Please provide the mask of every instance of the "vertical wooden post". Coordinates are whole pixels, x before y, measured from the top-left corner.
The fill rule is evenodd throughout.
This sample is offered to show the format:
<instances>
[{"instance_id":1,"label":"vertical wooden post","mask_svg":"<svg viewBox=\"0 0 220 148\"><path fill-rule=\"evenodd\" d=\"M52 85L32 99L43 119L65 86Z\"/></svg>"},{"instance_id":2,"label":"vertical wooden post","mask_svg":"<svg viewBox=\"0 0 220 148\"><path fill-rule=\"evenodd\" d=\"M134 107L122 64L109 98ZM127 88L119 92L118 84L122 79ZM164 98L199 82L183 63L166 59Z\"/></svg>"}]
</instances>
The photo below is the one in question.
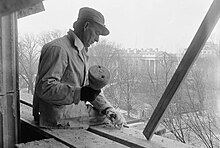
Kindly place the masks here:
<instances>
[{"instance_id":1,"label":"vertical wooden post","mask_svg":"<svg viewBox=\"0 0 220 148\"><path fill-rule=\"evenodd\" d=\"M13 13L13 14L2 17L0 17L0 147L3 148L9 148L14 147L15 143L18 143L18 135L20 131L19 129L20 119L19 107L18 90L18 74L17 41L17 18L15 13Z\"/></svg>"}]
</instances>

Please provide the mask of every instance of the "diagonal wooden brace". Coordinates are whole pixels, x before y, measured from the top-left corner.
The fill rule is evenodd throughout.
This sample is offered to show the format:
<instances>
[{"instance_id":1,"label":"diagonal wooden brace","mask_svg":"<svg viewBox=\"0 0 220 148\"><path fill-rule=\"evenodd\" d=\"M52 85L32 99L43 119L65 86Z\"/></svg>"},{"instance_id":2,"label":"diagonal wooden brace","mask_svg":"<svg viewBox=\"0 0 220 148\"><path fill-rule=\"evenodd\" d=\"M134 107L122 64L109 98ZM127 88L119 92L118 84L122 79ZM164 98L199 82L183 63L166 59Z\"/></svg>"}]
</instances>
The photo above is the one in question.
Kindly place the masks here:
<instances>
[{"instance_id":1,"label":"diagonal wooden brace","mask_svg":"<svg viewBox=\"0 0 220 148\"><path fill-rule=\"evenodd\" d=\"M150 140L160 120L169 104L171 100L190 68L193 64L206 42L219 19L220 15L220 0L214 0L206 15L197 32L193 39L184 56L174 74L168 85L165 90L152 115L143 132L144 136L149 140Z\"/></svg>"}]
</instances>

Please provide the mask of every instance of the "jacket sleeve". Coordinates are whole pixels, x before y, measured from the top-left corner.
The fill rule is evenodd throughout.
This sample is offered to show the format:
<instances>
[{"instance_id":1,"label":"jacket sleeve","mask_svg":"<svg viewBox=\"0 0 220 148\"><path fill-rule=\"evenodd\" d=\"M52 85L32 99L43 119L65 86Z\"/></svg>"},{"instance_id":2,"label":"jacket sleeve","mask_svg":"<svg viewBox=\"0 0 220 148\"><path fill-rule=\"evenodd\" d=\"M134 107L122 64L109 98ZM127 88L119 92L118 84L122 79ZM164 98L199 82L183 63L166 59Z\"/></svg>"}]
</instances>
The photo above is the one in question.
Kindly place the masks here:
<instances>
[{"instance_id":1,"label":"jacket sleeve","mask_svg":"<svg viewBox=\"0 0 220 148\"><path fill-rule=\"evenodd\" d=\"M109 108L113 108L113 106L111 104L106 98L103 93L102 91L96 98L94 101L90 102L95 108L99 110L99 112L101 112L106 109Z\"/></svg>"},{"instance_id":2,"label":"jacket sleeve","mask_svg":"<svg viewBox=\"0 0 220 148\"><path fill-rule=\"evenodd\" d=\"M68 56L65 50L62 50L61 47L57 46L45 46L42 51L38 70L39 80L38 80L35 88L36 88L35 92L41 99L49 103L57 105L66 105L74 103L74 104L78 104L80 100L80 93L81 89L80 87L72 86L68 84L64 83L61 83L61 79L63 75L68 64Z\"/></svg>"}]
</instances>

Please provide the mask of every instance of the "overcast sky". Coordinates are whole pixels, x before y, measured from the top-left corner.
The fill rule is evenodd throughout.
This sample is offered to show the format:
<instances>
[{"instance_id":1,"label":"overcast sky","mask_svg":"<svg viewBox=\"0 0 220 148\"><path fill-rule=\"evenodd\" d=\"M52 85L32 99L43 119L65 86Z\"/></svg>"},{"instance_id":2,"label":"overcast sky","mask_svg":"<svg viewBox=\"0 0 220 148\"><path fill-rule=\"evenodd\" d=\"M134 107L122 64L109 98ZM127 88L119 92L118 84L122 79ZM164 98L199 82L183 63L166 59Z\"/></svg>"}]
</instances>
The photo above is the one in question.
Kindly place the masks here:
<instances>
[{"instance_id":1,"label":"overcast sky","mask_svg":"<svg viewBox=\"0 0 220 148\"><path fill-rule=\"evenodd\" d=\"M78 12L81 7L86 6L94 8L101 12L105 16L106 24L110 31L110 35L105 38L120 45L124 48L157 48L171 52L176 52L181 49L188 47L213 0L47 0L43 2L46 11L22 18L18 20L19 34L30 33L39 33L43 31L49 31L57 29L65 31L72 27L73 22L77 19ZM212 36L220 39L220 23L218 23Z\"/></svg>"}]
</instances>

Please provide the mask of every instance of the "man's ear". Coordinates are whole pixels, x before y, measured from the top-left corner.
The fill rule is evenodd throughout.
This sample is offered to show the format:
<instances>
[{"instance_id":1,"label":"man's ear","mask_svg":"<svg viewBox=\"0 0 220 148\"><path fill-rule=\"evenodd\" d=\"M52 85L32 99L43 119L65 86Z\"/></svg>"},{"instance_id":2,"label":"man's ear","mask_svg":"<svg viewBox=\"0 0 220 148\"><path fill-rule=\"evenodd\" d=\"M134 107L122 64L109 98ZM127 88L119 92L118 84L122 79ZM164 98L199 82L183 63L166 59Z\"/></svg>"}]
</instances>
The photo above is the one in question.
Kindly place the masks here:
<instances>
[{"instance_id":1,"label":"man's ear","mask_svg":"<svg viewBox=\"0 0 220 148\"><path fill-rule=\"evenodd\" d=\"M89 23L91 22L85 22L84 27L84 31L89 27Z\"/></svg>"}]
</instances>

